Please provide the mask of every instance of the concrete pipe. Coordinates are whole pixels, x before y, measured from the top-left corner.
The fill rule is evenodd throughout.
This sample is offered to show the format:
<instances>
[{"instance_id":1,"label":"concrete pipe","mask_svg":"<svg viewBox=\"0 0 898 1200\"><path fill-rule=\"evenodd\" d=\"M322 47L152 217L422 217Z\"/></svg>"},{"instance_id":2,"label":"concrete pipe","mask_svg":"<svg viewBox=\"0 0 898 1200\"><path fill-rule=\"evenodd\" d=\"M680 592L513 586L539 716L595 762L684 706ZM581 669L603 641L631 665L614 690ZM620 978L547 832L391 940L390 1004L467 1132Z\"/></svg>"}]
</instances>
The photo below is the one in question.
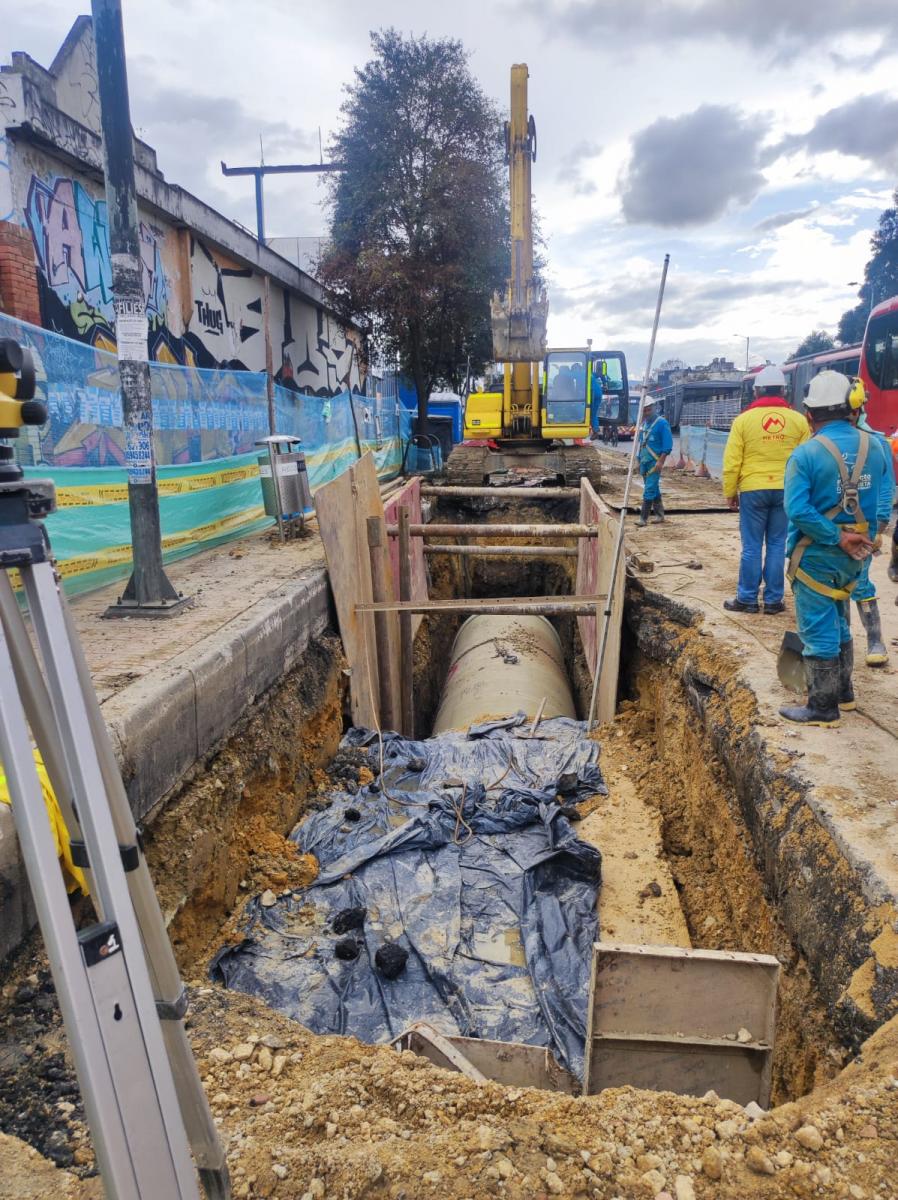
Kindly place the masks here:
<instances>
[{"instance_id":1,"label":"concrete pipe","mask_svg":"<svg viewBox=\"0 0 898 1200\"><path fill-rule=\"evenodd\" d=\"M460 628L453 646L449 668L433 730L434 734L450 731L463 731L473 724L492 718L503 718L522 710L532 721L544 699L543 718L577 715L566 673L562 648L557 632L546 618L539 616L472 616Z\"/></svg>"}]
</instances>

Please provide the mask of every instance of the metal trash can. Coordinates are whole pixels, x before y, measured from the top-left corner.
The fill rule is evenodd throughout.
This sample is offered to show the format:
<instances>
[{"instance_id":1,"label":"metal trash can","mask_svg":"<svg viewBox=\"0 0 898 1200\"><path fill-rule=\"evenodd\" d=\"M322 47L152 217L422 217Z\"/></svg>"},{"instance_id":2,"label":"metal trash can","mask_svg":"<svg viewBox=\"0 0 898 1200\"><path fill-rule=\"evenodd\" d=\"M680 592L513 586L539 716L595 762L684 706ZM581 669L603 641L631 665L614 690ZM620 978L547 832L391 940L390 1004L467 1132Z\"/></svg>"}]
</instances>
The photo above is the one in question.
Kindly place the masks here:
<instances>
[{"instance_id":1,"label":"metal trash can","mask_svg":"<svg viewBox=\"0 0 898 1200\"><path fill-rule=\"evenodd\" d=\"M300 445L302 439L289 435L271 435L256 442L256 446L265 446L267 452L259 456L258 461L264 509L266 514L276 519L281 540L289 533L300 532L303 528L305 516L312 513L313 507L304 452L295 448Z\"/></svg>"}]
</instances>

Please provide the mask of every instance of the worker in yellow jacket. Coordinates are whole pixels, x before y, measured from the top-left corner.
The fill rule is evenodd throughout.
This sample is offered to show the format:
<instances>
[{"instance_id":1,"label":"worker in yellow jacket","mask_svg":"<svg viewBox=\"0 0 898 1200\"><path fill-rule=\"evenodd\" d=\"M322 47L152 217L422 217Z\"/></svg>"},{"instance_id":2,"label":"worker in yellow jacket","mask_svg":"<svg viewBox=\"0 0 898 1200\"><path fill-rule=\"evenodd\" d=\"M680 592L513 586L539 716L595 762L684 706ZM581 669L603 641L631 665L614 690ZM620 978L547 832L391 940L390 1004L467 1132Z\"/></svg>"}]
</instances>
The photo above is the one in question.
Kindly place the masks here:
<instances>
[{"instance_id":1,"label":"worker in yellow jacket","mask_svg":"<svg viewBox=\"0 0 898 1200\"><path fill-rule=\"evenodd\" d=\"M784 612L786 517L783 500L786 463L795 448L810 437L807 419L790 407L785 397L786 382L782 369L769 364L758 373L753 384L754 400L733 422L724 452L722 484L730 508L740 513L741 556L736 598L724 601L724 608L732 612L755 613L760 612L759 593L762 577L764 582L763 607L764 614L772 615Z\"/></svg>"}]
</instances>

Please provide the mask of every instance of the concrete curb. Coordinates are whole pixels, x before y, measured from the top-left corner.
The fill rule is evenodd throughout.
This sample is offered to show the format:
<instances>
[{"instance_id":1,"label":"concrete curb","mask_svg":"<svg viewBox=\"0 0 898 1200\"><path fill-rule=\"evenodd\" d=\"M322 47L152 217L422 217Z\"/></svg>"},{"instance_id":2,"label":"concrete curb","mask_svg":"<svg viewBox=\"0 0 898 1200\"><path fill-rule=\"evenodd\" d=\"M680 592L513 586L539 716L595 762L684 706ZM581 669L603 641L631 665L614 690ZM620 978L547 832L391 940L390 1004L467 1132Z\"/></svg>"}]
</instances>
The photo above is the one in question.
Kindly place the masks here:
<instances>
[{"instance_id":1,"label":"concrete curb","mask_svg":"<svg viewBox=\"0 0 898 1200\"><path fill-rule=\"evenodd\" d=\"M200 759L214 749L259 697L298 664L309 643L332 623L329 583L326 571L318 567L295 577L220 629L108 699L102 708L136 819L140 820L164 799ZM0 959L16 948L33 926L35 917L10 811L0 804Z\"/></svg>"}]
</instances>

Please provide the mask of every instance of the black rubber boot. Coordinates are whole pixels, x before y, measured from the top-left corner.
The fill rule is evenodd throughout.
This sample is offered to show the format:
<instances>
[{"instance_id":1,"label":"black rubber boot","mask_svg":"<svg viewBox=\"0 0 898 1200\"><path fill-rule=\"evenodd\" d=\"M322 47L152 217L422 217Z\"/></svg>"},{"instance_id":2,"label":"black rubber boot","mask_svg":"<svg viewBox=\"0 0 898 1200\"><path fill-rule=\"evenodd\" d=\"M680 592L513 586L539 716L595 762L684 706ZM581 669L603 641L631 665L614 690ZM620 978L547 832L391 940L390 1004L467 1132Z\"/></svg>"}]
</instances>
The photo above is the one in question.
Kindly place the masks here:
<instances>
[{"instance_id":1,"label":"black rubber boot","mask_svg":"<svg viewBox=\"0 0 898 1200\"><path fill-rule=\"evenodd\" d=\"M839 681L838 708L843 711L853 711L857 708L852 680L854 661L853 640L841 644L839 660Z\"/></svg>"},{"instance_id":2,"label":"black rubber boot","mask_svg":"<svg viewBox=\"0 0 898 1200\"><path fill-rule=\"evenodd\" d=\"M807 725L826 726L839 726L840 657L827 658L805 657L804 662L805 673L808 689L807 704L800 706L785 706L780 708L780 715L790 722Z\"/></svg>"},{"instance_id":3,"label":"black rubber boot","mask_svg":"<svg viewBox=\"0 0 898 1200\"><path fill-rule=\"evenodd\" d=\"M737 598L731 599L723 601L723 608L727 611L732 612L756 614L760 612L760 607L757 601L753 603L742 602Z\"/></svg>"},{"instance_id":4,"label":"black rubber boot","mask_svg":"<svg viewBox=\"0 0 898 1200\"><path fill-rule=\"evenodd\" d=\"M885 666L888 662L888 652L882 638L881 619L877 599L857 601L858 612L867 636L867 644L866 663L870 666Z\"/></svg>"},{"instance_id":5,"label":"black rubber boot","mask_svg":"<svg viewBox=\"0 0 898 1200\"><path fill-rule=\"evenodd\" d=\"M664 523L666 518L662 499L659 497L652 502L652 506L656 523Z\"/></svg>"},{"instance_id":6,"label":"black rubber boot","mask_svg":"<svg viewBox=\"0 0 898 1200\"><path fill-rule=\"evenodd\" d=\"M653 502L643 499L639 518L636 526L643 527L647 525L648 517Z\"/></svg>"}]
</instances>

